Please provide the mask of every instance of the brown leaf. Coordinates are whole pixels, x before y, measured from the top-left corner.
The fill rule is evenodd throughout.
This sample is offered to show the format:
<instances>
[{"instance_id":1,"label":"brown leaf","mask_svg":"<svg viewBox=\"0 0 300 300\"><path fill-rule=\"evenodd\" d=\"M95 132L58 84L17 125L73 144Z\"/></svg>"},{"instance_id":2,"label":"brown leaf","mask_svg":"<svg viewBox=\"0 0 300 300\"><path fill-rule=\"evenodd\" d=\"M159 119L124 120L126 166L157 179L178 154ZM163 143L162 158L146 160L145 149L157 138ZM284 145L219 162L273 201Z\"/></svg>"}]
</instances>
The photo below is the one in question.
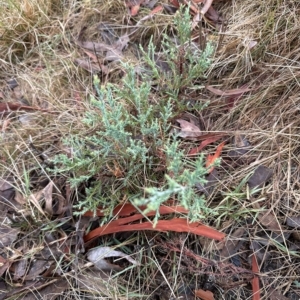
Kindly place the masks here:
<instances>
[{"instance_id":1,"label":"brown leaf","mask_svg":"<svg viewBox=\"0 0 300 300\"><path fill-rule=\"evenodd\" d=\"M1 293L0 295L0 299L10 299L10 297L15 296L19 296L16 298L19 298L20 294L23 294L22 297L23 300L32 300L41 299L52 300L56 299L58 295L57 292L60 290L58 284L61 280L56 279L50 279L52 280L46 282L44 281L27 281L23 283L21 287L15 287L9 291L5 291L5 294L3 298ZM49 289L44 293L42 292L44 289L53 284L54 284L51 288L49 293ZM66 279L62 279L63 282L64 280L64 284L65 290L67 286L68 287ZM57 291L55 288L56 285L53 283L57 283ZM34 290L36 292L31 292Z\"/></svg>"},{"instance_id":2,"label":"brown leaf","mask_svg":"<svg viewBox=\"0 0 300 300\"><path fill-rule=\"evenodd\" d=\"M5 179L7 180L3 179L0 179L0 192L5 191L9 189L13 189L13 186L11 182L9 181L11 180Z\"/></svg>"},{"instance_id":3,"label":"brown leaf","mask_svg":"<svg viewBox=\"0 0 300 300\"><path fill-rule=\"evenodd\" d=\"M108 61L117 61L121 59L123 57L122 52L127 46L129 41L129 36L126 34L122 36L112 45L112 48L108 51L107 51L105 59Z\"/></svg>"},{"instance_id":4,"label":"brown leaf","mask_svg":"<svg viewBox=\"0 0 300 300\"><path fill-rule=\"evenodd\" d=\"M15 191L14 189L6 189L8 190L0 191L0 203L6 207L8 209L17 209L17 207L13 204L16 204L11 202L13 202L12 200L14 199Z\"/></svg>"},{"instance_id":5,"label":"brown leaf","mask_svg":"<svg viewBox=\"0 0 300 300\"><path fill-rule=\"evenodd\" d=\"M22 206L24 206L27 202L27 201L23 194L18 191L16 191L15 194L14 200Z\"/></svg>"},{"instance_id":6,"label":"brown leaf","mask_svg":"<svg viewBox=\"0 0 300 300\"><path fill-rule=\"evenodd\" d=\"M26 273L28 263L27 259L22 259L13 263L11 268L14 270L14 274L13 278L15 282L16 281L20 279L23 279L23 277Z\"/></svg>"},{"instance_id":7,"label":"brown leaf","mask_svg":"<svg viewBox=\"0 0 300 300\"><path fill-rule=\"evenodd\" d=\"M300 233L297 229L297 231L293 231L292 234L292 238L297 242L293 243L293 244L290 249L292 251L297 250L297 252L300 248L300 242L299 244L300 238Z\"/></svg>"},{"instance_id":8,"label":"brown leaf","mask_svg":"<svg viewBox=\"0 0 300 300\"><path fill-rule=\"evenodd\" d=\"M0 224L0 247L4 247L11 246L11 245L17 238L20 231L19 229L15 228L11 228L7 225L3 224Z\"/></svg>"},{"instance_id":9,"label":"brown leaf","mask_svg":"<svg viewBox=\"0 0 300 300\"><path fill-rule=\"evenodd\" d=\"M246 87L235 89L234 89L223 91L219 89L217 89L211 86L206 86L206 90L207 89L216 95L221 96L226 96L241 95L246 92L252 91L253 89Z\"/></svg>"},{"instance_id":10,"label":"brown leaf","mask_svg":"<svg viewBox=\"0 0 300 300\"><path fill-rule=\"evenodd\" d=\"M122 57L122 52L127 45L129 41L129 36L126 34L122 35L124 36L119 37L119 38L116 42L111 45L108 45L104 43L100 43L87 41L83 41L79 39L75 42L81 47L94 52L106 53L105 59L108 61L113 61L120 60ZM81 61L80 60L81 65L84 66L86 65Z\"/></svg>"},{"instance_id":11,"label":"brown leaf","mask_svg":"<svg viewBox=\"0 0 300 300\"><path fill-rule=\"evenodd\" d=\"M63 279L56 279L49 283L46 282L45 287L40 287L40 289L37 293L37 291L31 292L36 289L36 285L33 286L33 288L27 290L27 292L26 296L22 297L22 300L34 300L38 299L49 300L54 300L61 296L65 290L69 288L69 284L67 280L68 279L61 278Z\"/></svg>"},{"instance_id":12,"label":"brown leaf","mask_svg":"<svg viewBox=\"0 0 300 300\"><path fill-rule=\"evenodd\" d=\"M98 63L98 59L96 55L92 52L88 51L84 49L83 48L84 53L86 53L93 62Z\"/></svg>"},{"instance_id":13,"label":"brown leaf","mask_svg":"<svg viewBox=\"0 0 300 300\"><path fill-rule=\"evenodd\" d=\"M28 199L39 211L42 215L46 215L45 214L44 210L43 210L40 202L42 202L44 198L44 194L43 190L41 190L37 192L31 194Z\"/></svg>"},{"instance_id":14,"label":"brown leaf","mask_svg":"<svg viewBox=\"0 0 300 300\"><path fill-rule=\"evenodd\" d=\"M117 284L116 279L112 279L110 275L109 275L103 271L98 270L94 267L90 267L90 268L83 271L84 272L79 272L76 279L78 286L79 290L97 291L103 295L105 295L108 300L111 296L111 292L109 289L110 286L117 286ZM109 281L109 285L106 283Z\"/></svg>"},{"instance_id":15,"label":"brown leaf","mask_svg":"<svg viewBox=\"0 0 300 300\"><path fill-rule=\"evenodd\" d=\"M109 247L105 247L99 246L101 247L94 248L88 251L87 256L88 260L93 263L94 263L95 267L100 270L123 270L120 266L113 264L110 263L105 260L105 258L112 257L121 257L126 259L134 265L139 265L139 263L133 259L128 255L127 255L120 251L117 251Z\"/></svg>"},{"instance_id":16,"label":"brown leaf","mask_svg":"<svg viewBox=\"0 0 300 300\"><path fill-rule=\"evenodd\" d=\"M203 192L208 196L212 193L216 186L219 181L219 177L218 172L215 168L209 174L206 178L206 182L207 181L204 185L200 183L196 184L196 187L199 192Z\"/></svg>"},{"instance_id":17,"label":"brown leaf","mask_svg":"<svg viewBox=\"0 0 300 300\"><path fill-rule=\"evenodd\" d=\"M7 84L9 89L12 90L16 88L18 85L19 87L19 85L16 79L14 78L9 80L8 79Z\"/></svg>"},{"instance_id":18,"label":"brown leaf","mask_svg":"<svg viewBox=\"0 0 300 300\"><path fill-rule=\"evenodd\" d=\"M47 112L49 111L40 108L28 106L25 106L18 103L11 103L7 102L5 103L0 103L0 113L9 113L12 111L24 110L27 111L40 111Z\"/></svg>"},{"instance_id":19,"label":"brown leaf","mask_svg":"<svg viewBox=\"0 0 300 300\"><path fill-rule=\"evenodd\" d=\"M274 240L278 243L282 243L288 239L290 239L289 238L291 234L290 232L286 232L272 231L271 234L267 233L262 234L262 236L256 238L255 240L262 245L266 246L273 242L271 241Z\"/></svg>"},{"instance_id":20,"label":"brown leaf","mask_svg":"<svg viewBox=\"0 0 300 300\"><path fill-rule=\"evenodd\" d=\"M217 11L211 6L206 13L206 18L208 18L216 27L222 24L224 20L223 19Z\"/></svg>"},{"instance_id":21,"label":"brown leaf","mask_svg":"<svg viewBox=\"0 0 300 300\"><path fill-rule=\"evenodd\" d=\"M255 252L256 258L258 262L258 263L260 266L263 262L268 260L269 258L270 260L271 255L269 251L266 251L266 247L262 247L260 243L255 240L254 239L251 243L250 249L254 251L252 252Z\"/></svg>"},{"instance_id":22,"label":"brown leaf","mask_svg":"<svg viewBox=\"0 0 300 300\"><path fill-rule=\"evenodd\" d=\"M111 49L113 47L110 45L108 45L104 43L94 42L89 41L85 41L77 40L76 42L78 46L79 46L88 50L101 53L105 52Z\"/></svg>"},{"instance_id":23,"label":"brown leaf","mask_svg":"<svg viewBox=\"0 0 300 300\"><path fill-rule=\"evenodd\" d=\"M251 40L250 40L246 46L246 47L250 50L255 47L258 43L257 41Z\"/></svg>"},{"instance_id":24,"label":"brown leaf","mask_svg":"<svg viewBox=\"0 0 300 300\"><path fill-rule=\"evenodd\" d=\"M36 259L31 262L31 265L29 270L25 277L24 276L23 280L34 280L39 276L46 270L47 270L50 264L50 262L48 261L37 259Z\"/></svg>"},{"instance_id":25,"label":"brown leaf","mask_svg":"<svg viewBox=\"0 0 300 300\"><path fill-rule=\"evenodd\" d=\"M293 217L287 217L286 224L288 226L295 228L300 228L300 216L295 216Z\"/></svg>"},{"instance_id":26,"label":"brown leaf","mask_svg":"<svg viewBox=\"0 0 300 300\"><path fill-rule=\"evenodd\" d=\"M204 3L204 5L201 10L202 11L200 11L202 15L206 14L206 13L209 9L211 6L213 2L213 0L206 0Z\"/></svg>"},{"instance_id":27,"label":"brown leaf","mask_svg":"<svg viewBox=\"0 0 300 300\"><path fill-rule=\"evenodd\" d=\"M285 297L281 292L280 290L272 288L273 287L270 287L268 293L268 299L271 300L289 300L289 298Z\"/></svg>"},{"instance_id":28,"label":"brown leaf","mask_svg":"<svg viewBox=\"0 0 300 300\"><path fill-rule=\"evenodd\" d=\"M160 6L157 6L151 10L150 14L153 15L160 12L164 10L164 7L162 5L158 5Z\"/></svg>"},{"instance_id":29,"label":"brown leaf","mask_svg":"<svg viewBox=\"0 0 300 300\"><path fill-rule=\"evenodd\" d=\"M47 214L52 215L54 211L54 207L52 195L53 193L53 183L51 180L47 185L46 187L45 187L41 190L31 194L28 199L44 216L46 212ZM58 204L58 208L55 209L55 213L61 213L63 208L64 202L64 198L59 195L56 196L61 200ZM45 202L45 209L43 209L43 205Z\"/></svg>"},{"instance_id":30,"label":"brown leaf","mask_svg":"<svg viewBox=\"0 0 300 300\"><path fill-rule=\"evenodd\" d=\"M75 61L74 61L77 66L82 68L88 71L89 72L93 73L97 73L101 71L102 71L102 67L97 64L91 62L87 60L81 59L75 59Z\"/></svg>"},{"instance_id":31,"label":"brown leaf","mask_svg":"<svg viewBox=\"0 0 300 300\"><path fill-rule=\"evenodd\" d=\"M132 6L130 12L131 12L131 16L133 16L137 15L138 11L139 11L140 5L134 5L136 6Z\"/></svg>"},{"instance_id":32,"label":"brown leaf","mask_svg":"<svg viewBox=\"0 0 300 300\"><path fill-rule=\"evenodd\" d=\"M234 137L233 139L233 143L234 149L233 149L228 152L228 156L232 158L238 158L248 153L252 147L251 146L251 145L245 136L237 133Z\"/></svg>"},{"instance_id":33,"label":"brown leaf","mask_svg":"<svg viewBox=\"0 0 300 300\"><path fill-rule=\"evenodd\" d=\"M12 185L8 179L6 180L0 179L0 222L2 222L3 213L5 213L12 210L19 211L17 210L22 209L22 205L18 203L15 199L16 192Z\"/></svg>"},{"instance_id":34,"label":"brown leaf","mask_svg":"<svg viewBox=\"0 0 300 300\"><path fill-rule=\"evenodd\" d=\"M229 96L226 101L227 103L227 107L229 110L233 108L237 102L241 99L244 93L245 92L243 92L233 95ZM249 85L247 84L245 84L240 87L240 90L244 90L242 89L248 88Z\"/></svg>"},{"instance_id":35,"label":"brown leaf","mask_svg":"<svg viewBox=\"0 0 300 300\"><path fill-rule=\"evenodd\" d=\"M179 136L183 138L192 138L201 136L203 134L201 130L195 125L190 122L187 121L182 119L177 119L176 121L180 124L181 130L178 135Z\"/></svg>"},{"instance_id":36,"label":"brown leaf","mask_svg":"<svg viewBox=\"0 0 300 300\"><path fill-rule=\"evenodd\" d=\"M11 263L11 262L5 259L0 255L0 277L2 277L2 276L9 267ZM1 287L0 289L1 291Z\"/></svg>"},{"instance_id":37,"label":"brown leaf","mask_svg":"<svg viewBox=\"0 0 300 300\"><path fill-rule=\"evenodd\" d=\"M248 183L250 189L263 187L264 183L265 183L272 177L273 173L273 171L267 167L261 165L259 166L258 166L251 177L249 178Z\"/></svg>"},{"instance_id":38,"label":"brown leaf","mask_svg":"<svg viewBox=\"0 0 300 300\"><path fill-rule=\"evenodd\" d=\"M51 217L53 214L53 200L52 196L53 190L53 183L54 182L50 181L47 186L43 189L43 191L45 199L45 212L49 214Z\"/></svg>"},{"instance_id":39,"label":"brown leaf","mask_svg":"<svg viewBox=\"0 0 300 300\"><path fill-rule=\"evenodd\" d=\"M137 15L138 12L141 4L142 4L146 1L144 0L126 0L125 2L126 6L130 9L130 15L133 16Z\"/></svg>"},{"instance_id":40,"label":"brown leaf","mask_svg":"<svg viewBox=\"0 0 300 300\"><path fill-rule=\"evenodd\" d=\"M203 300L213 300L215 299L213 293L210 291L205 291L201 289L197 290L195 290L195 295Z\"/></svg>"},{"instance_id":41,"label":"brown leaf","mask_svg":"<svg viewBox=\"0 0 300 300\"><path fill-rule=\"evenodd\" d=\"M234 256L238 251L245 241L241 239L244 235L246 231L246 229L242 227L241 227L234 231L234 233L229 236L228 236L227 240L224 245L224 246L220 252L220 257L223 258L229 258Z\"/></svg>"},{"instance_id":42,"label":"brown leaf","mask_svg":"<svg viewBox=\"0 0 300 300\"><path fill-rule=\"evenodd\" d=\"M100 32L102 40L107 44L111 45L112 44L116 41L116 37L117 37L116 33L114 29L114 25L110 23L105 22L101 22L97 27L97 28Z\"/></svg>"},{"instance_id":43,"label":"brown leaf","mask_svg":"<svg viewBox=\"0 0 300 300\"><path fill-rule=\"evenodd\" d=\"M66 278L62 278L48 286L44 288L38 293L36 294L41 295L41 296L43 300L54 300L61 295L62 295L65 290L69 288L69 283Z\"/></svg>"},{"instance_id":44,"label":"brown leaf","mask_svg":"<svg viewBox=\"0 0 300 300\"><path fill-rule=\"evenodd\" d=\"M258 218L258 219L262 225L268 228L269 230L274 231L281 231L281 228L279 223L273 211L269 210L266 212L259 213Z\"/></svg>"}]
</instances>

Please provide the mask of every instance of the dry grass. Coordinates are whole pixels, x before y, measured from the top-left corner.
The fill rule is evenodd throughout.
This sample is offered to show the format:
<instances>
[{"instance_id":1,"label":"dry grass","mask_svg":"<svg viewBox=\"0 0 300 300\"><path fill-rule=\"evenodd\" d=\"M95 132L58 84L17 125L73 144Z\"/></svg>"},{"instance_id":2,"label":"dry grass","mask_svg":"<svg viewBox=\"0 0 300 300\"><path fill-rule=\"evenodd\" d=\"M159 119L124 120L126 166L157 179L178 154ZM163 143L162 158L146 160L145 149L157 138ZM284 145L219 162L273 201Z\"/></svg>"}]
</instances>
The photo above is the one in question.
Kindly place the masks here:
<instances>
[{"instance_id":1,"label":"dry grass","mask_svg":"<svg viewBox=\"0 0 300 300\"><path fill-rule=\"evenodd\" d=\"M240 192L233 192L238 184L258 166L263 165L273 170L273 178L261 192L253 197L261 206L273 212L282 228L283 242L277 243L270 239L268 245L262 246L265 256L261 261L262 299L269 299L270 292L278 290L290 299L299 293L293 284L300 273L299 246L299 231L285 226L287 217L299 215L300 141L300 68L299 61L300 3L292 0L242 1L217 2L215 6L229 21L221 45L215 54L213 64L209 70L207 83L223 90L237 89L245 84L253 88L252 92L244 94L233 108L228 110L225 97L216 96L204 88L193 100L210 100L210 105L203 111L195 113L208 131L226 131L245 135L253 147L250 162L234 168L222 163L222 176L217 189L207 200L220 214L219 218L207 220L228 234L232 234L236 228L245 227L247 232L240 252L248 253L250 242L263 235L270 236L271 232L255 218L254 208L244 187ZM172 15L159 14L136 28L130 20L123 1L78 1L0 0L0 4L3 8L0 12L0 90L3 95L3 102L21 102L31 106L46 109L50 112L11 112L1 118L1 177L14 176L16 188L24 194L39 188L40 182L48 177L47 164L38 157L42 154L52 157L63 150L62 140L69 135L85 131L84 125L79 120L88 108L87 99L94 93L91 74L74 64L76 58L87 57L75 42L85 27L83 38L90 41L99 41L101 36L97 27L100 22L109 22L119 35L135 30L130 37L130 47L125 51L124 60L137 65L139 60L134 54L134 45L140 44L146 45L151 35L159 46L161 34L172 31ZM193 289L201 288L207 274L219 271L214 268L204 268L199 261L182 254L185 246L199 255L209 257L211 250L217 247L214 243L201 242L199 247L194 236L184 237L139 233L129 250L143 262L142 266L114 277L118 280L104 278L104 283L88 289L91 296L81 287L74 288L74 282L83 280L86 270L66 273L71 289L61 299L105 299L100 294L109 299L141 299L143 294L146 299L166 299L191 285ZM217 286L227 286L218 280L214 281L217 287L215 293L216 299L248 299L252 296L247 284L238 285L225 292ZM103 82L118 81L122 66L114 64L109 74L103 77ZM14 77L19 85L19 91L11 91L7 86L7 81ZM170 242L182 252L165 250L162 245ZM137 21L148 14L150 10L142 9L134 19ZM116 235L121 245L129 237ZM40 222L45 223L51 221L39 214ZM216 30L207 29L209 36L216 36ZM233 146L228 145L223 153L225 157ZM258 43L253 49L249 49L249 43L254 41ZM39 234L35 239L33 248L39 245ZM29 228L25 232L39 229L37 225ZM244 266L250 265L242 254ZM227 209L220 208L226 201ZM71 257L70 262L76 261L76 257ZM283 234L292 234L288 239ZM214 145L207 152L214 151ZM103 243L113 243L106 239ZM229 193L229 200L224 200Z\"/></svg>"}]
</instances>

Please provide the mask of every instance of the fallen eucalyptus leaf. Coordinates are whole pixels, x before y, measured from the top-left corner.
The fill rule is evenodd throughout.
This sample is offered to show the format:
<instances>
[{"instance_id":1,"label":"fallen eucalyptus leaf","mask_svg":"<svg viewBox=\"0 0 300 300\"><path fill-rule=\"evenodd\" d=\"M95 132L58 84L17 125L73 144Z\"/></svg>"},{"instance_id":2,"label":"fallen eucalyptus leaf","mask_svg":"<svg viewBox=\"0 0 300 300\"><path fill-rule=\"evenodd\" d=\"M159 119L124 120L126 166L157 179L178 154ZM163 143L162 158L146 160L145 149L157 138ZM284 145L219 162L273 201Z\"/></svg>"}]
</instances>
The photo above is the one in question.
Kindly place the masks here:
<instances>
[{"instance_id":1,"label":"fallen eucalyptus leaf","mask_svg":"<svg viewBox=\"0 0 300 300\"><path fill-rule=\"evenodd\" d=\"M287 217L286 224L288 226L295 228L300 228L300 216L295 216L293 217Z\"/></svg>"},{"instance_id":2,"label":"fallen eucalyptus leaf","mask_svg":"<svg viewBox=\"0 0 300 300\"><path fill-rule=\"evenodd\" d=\"M273 173L273 171L267 167L261 165L259 166L258 166L251 177L249 178L248 183L250 189L263 187L264 183L265 183L272 177Z\"/></svg>"},{"instance_id":3,"label":"fallen eucalyptus leaf","mask_svg":"<svg viewBox=\"0 0 300 300\"><path fill-rule=\"evenodd\" d=\"M214 168L210 174L206 177L206 181L208 181L204 184L198 183L196 185L197 190L200 192L206 193L204 194L207 196L208 196L212 193L216 186L219 181L219 176L218 171Z\"/></svg>"},{"instance_id":4,"label":"fallen eucalyptus leaf","mask_svg":"<svg viewBox=\"0 0 300 300\"><path fill-rule=\"evenodd\" d=\"M0 246L1 248L4 247L10 246L17 238L20 231L19 229L15 228L10 228L10 227L3 224L0 224Z\"/></svg>"},{"instance_id":5,"label":"fallen eucalyptus leaf","mask_svg":"<svg viewBox=\"0 0 300 300\"><path fill-rule=\"evenodd\" d=\"M176 121L180 124L181 130L178 134L179 137L186 138L193 138L201 136L203 134L201 130L195 125L190 122L187 121L182 119L177 119Z\"/></svg>"},{"instance_id":6,"label":"fallen eucalyptus leaf","mask_svg":"<svg viewBox=\"0 0 300 300\"><path fill-rule=\"evenodd\" d=\"M273 211L268 210L268 211L260 213L259 212L258 219L261 224L270 230L275 231L281 231L281 228L279 222L278 222L276 217Z\"/></svg>"},{"instance_id":7,"label":"fallen eucalyptus leaf","mask_svg":"<svg viewBox=\"0 0 300 300\"><path fill-rule=\"evenodd\" d=\"M214 300L215 298L214 299L214 294L210 291L205 291L201 289L197 290L195 290L195 295L201 299L204 300Z\"/></svg>"},{"instance_id":8,"label":"fallen eucalyptus leaf","mask_svg":"<svg viewBox=\"0 0 300 300\"><path fill-rule=\"evenodd\" d=\"M127 255L120 251L117 251L109 247L99 247L92 249L87 253L87 257L90 262L94 263L95 267L99 269L100 270L121 270L120 266L109 263L105 260L105 258L112 257L121 257L126 259L134 265L139 265L139 263L133 259L128 255Z\"/></svg>"},{"instance_id":9,"label":"fallen eucalyptus leaf","mask_svg":"<svg viewBox=\"0 0 300 300\"><path fill-rule=\"evenodd\" d=\"M233 139L233 143L234 149L233 149L228 152L228 156L232 158L238 158L248 153L251 148L252 148L251 145L245 136L240 134L236 134Z\"/></svg>"},{"instance_id":10,"label":"fallen eucalyptus leaf","mask_svg":"<svg viewBox=\"0 0 300 300\"><path fill-rule=\"evenodd\" d=\"M223 248L221 249L220 254L221 259L226 259L233 258L241 247L243 246L246 241L243 237L245 235L246 231L247 230L243 227L241 227L236 230L230 235L228 237L224 244Z\"/></svg>"}]
</instances>

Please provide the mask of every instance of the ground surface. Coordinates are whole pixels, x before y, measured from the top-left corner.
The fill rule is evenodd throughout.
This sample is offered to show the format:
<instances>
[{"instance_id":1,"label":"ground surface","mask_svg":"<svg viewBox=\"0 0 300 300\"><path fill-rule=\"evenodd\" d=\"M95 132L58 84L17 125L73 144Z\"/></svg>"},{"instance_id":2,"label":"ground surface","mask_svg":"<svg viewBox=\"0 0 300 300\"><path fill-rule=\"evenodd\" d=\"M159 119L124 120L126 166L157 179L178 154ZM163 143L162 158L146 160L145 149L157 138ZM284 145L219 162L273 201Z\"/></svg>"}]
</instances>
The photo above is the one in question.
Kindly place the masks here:
<instances>
[{"instance_id":1,"label":"ground surface","mask_svg":"<svg viewBox=\"0 0 300 300\"><path fill-rule=\"evenodd\" d=\"M300 2L291 0L243 1L214 1L209 11L198 1L191 3L189 14L193 29L188 43L180 44L180 34L175 18L188 1L105 1L78 1L0 0L0 112L1 116L0 187L0 299L196 299L299 299L300 295L300 202L299 132L300 126L300 39ZM104 90L110 83L125 93L114 92L135 121L139 111L126 97L124 79L129 73L128 64L134 69L136 91L140 94L143 82L149 82L149 107L159 108L152 117L159 123L160 136L145 135L131 123L124 129L131 130L137 145L146 145L152 151L153 165L133 170L134 153L128 153L114 145L114 156L102 162L102 157L95 158L99 145L87 145L86 138L106 127L101 123L104 118L92 104L91 96L97 97L95 74L100 81L99 89ZM152 224L153 212L146 217L132 205L132 194L141 195L146 187L165 188L166 175L176 180L164 145L175 132L188 170L197 170L196 159L202 156L207 183L200 182L192 186L193 193L204 199L207 212L201 222L183 223L190 211L174 193L159 207L160 217L155 231ZM60 161L66 171L55 172L54 158L64 153L67 159L77 157L76 138L85 141L85 150L78 162L85 161L85 171L79 163L72 170ZM207 45L213 46L209 64L201 76L189 77L193 57L207 49ZM156 47L152 61L162 75L155 77L146 66L142 49L146 51L151 39ZM160 114L169 100L175 109L170 116L163 119ZM103 194L93 197L87 191L101 181ZM96 112L100 117L99 124L87 124L82 120ZM96 215L90 211L88 205L105 208L108 215L99 210ZM70 184L80 176L86 176L86 180L77 184ZM173 47L164 45L164 35L168 36ZM100 161L102 165L93 174L89 173ZM205 9L205 17L200 18L200 9ZM104 140L115 143L116 137ZM163 132L165 123L171 126ZM110 112L119 109L117 104Z\"/></svg>"}]
</instances>

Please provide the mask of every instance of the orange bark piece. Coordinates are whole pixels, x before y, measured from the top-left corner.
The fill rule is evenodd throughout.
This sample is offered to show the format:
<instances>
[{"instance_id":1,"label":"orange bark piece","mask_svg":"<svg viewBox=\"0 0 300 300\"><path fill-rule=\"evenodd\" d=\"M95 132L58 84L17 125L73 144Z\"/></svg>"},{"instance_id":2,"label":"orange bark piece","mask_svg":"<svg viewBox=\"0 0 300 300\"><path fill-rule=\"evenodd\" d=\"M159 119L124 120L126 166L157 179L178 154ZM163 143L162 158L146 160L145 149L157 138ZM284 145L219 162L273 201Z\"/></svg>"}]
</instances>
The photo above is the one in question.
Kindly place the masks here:
<instances>
[{"instance_id":1,"label":"orange bark piece","mask_svg":"<svg viewBox=\"0 0 300 300\"><path fill-rule=\"evenodd\" d=\"M88 233L84 238L85 243L86 242L98 237L108 234L119 232L144 230L163 231L187 232L217 240L222 240L226 235L203 224L196 222L192 223L188 223L187 219L175 218L171 220L158 220L155 229L151 222L146 222L142 223L119 226L145 217L140 214L136 214L130 217L123 218L113 221L106 225L97 228ZM149 214L146 215L149 216Z\"/></svg>"},{"instance_id":2,"label":"orange bark piece","mask_svg":"<svg viewBox=\"0 0 300 300\"><path fill-rule=\"evenodd\" d=\"M172 5L176 7L177 8L179 8L180 4L179 4L178 0L171 0L170 3Z\"/></svg>"},{"instance_id":3,"label":"orange bark piece","mask_svg":"<svg viewBox=\"0 0 300 300\"><path fill-rule=\"evenodd\" d=\"M206 167L208 168L212 165L213 165L215 161L219 158L223 148L226 142L225 141L223 142L218 146L216 151L214 155L208 155L206 163ZM214 168L212 168L207 172L211 173Z\"/></svg>"},{"instance_id":4,"label":"orange bark piece","mask_svg":"<svg viewBox=\"0 0 300 300\"><path fill-rule=\"evenodd\" d=\"M197 154L204 148L208 145L214 142L215 142L221 138L223 136L215 136L210 138L209 138L201 142L199 146L191 149L188 154L189 155L193 155Z\"/></svg>"},{"instance_id":5,"label":"orange bark piece","mask_svg":"<svg viewBox=\"0 0 300 300\"><path fill-rule=\"evenodd\" d=\"M210 291L205 291L201 289L200 290L196 290L195 293L195 295L203 300L214 300L214 296L212 292Z\"/></svg>"},{"instance_id":6,"label":"orange bark piece","mask_svg":"<svg viewBox=\"0 0 300 300\"><path fill-rule=\"evenodd\" d=\"M252 280L252 282L253 300L259 300L261 299L260 295L259 280L258 276L255 276ZM254 253L253 252L252 259L252 271L256 273L260 272L259 271L259 269L257 261Z\"/></svg>"},{"instance_id":7,"label":"orange bark piece","mask_svg":"<svg viewBox=\"0 0 300 300\"><path fill-rule=\"evenodd\" d=\"M132 5L130 12L131 12L131 16L136 16L140 8L140 5L134 5L133 7Z\"/></svg>"},{"instance_id":8,"label":"orange bark piece","mask_svg":"<svg viewBox=\"0 0 300 300\"><path fill-rule=\"evenodd\" d=\"M163 9L164 9L162 5L160 5L156 7L149 13L152 15L153 15L159 12L163 11Z\"/></svg>"}]
</instances>

